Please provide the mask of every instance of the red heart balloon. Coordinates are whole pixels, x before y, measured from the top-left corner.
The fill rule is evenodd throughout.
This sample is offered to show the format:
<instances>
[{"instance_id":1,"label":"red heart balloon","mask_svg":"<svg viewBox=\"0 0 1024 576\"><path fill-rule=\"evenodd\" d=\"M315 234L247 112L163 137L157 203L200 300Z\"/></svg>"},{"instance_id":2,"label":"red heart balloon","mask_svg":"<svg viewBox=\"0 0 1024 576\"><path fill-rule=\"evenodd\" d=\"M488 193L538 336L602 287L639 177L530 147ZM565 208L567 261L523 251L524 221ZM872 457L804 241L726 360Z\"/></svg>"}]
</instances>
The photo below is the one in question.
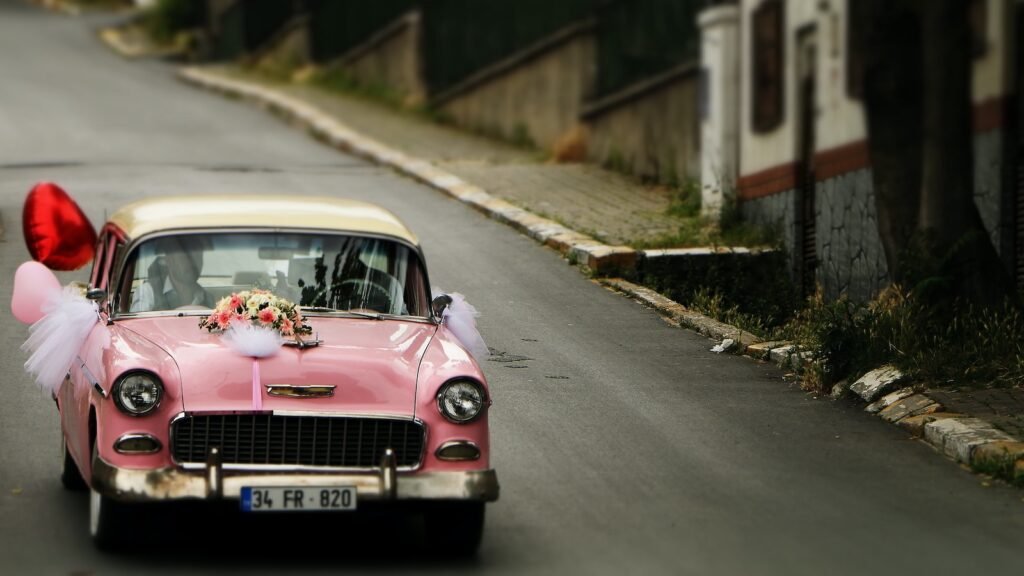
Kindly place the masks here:
<instances>
[{"instance_id":1,"label":"red heart balloon","mask_svg":"<svg viewBox=\"0 0 1024 576\"><path fill-rule=\"evenodd\" d=\"M97 238L96 231L78 205L57 184L42 182L33 187L26 199L23 211L23 230L27 247L32 257L52 270L75 270L93 260Z\"/></svg>"}]
</instances>

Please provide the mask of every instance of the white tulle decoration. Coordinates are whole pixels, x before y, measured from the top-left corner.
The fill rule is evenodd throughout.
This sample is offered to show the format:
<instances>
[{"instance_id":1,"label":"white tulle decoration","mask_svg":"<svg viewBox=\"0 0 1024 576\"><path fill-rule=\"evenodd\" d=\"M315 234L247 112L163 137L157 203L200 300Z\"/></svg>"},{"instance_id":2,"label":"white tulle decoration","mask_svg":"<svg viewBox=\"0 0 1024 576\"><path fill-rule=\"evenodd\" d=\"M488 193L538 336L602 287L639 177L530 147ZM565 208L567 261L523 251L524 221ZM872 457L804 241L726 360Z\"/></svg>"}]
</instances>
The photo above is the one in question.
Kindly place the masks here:
<instances>
[{"instance_id":1,"label":"white tulle decoration","mask_svg":"<svg viewBox=\"0 0 1024 576\"><path fill-rule=\"evenodd\" d=\"M24 365L27 372L32 375L39 386L55 395L67 373L98 319L97 307L95 303L86 299L78 288L66 287L60 292L54 293L42 308L45 315L30 327L30 335L20 349L31 354Z\"/></svg>"},{"instance_id":2,"label":"white tulle decoration","mask_svg":"<svg viewBox=\"0 0 1024 576\"><path fill-rule=\"evenodd\" d=\"M442 319L452 333L473 356L479 361L489 357L489 350L476 325L476 318L480 316L476 308L467 302L464 296L460 293L446 293L438 289L434 289L434 297L446 294L453 300L445 310Z\"/></svg>"},{"instance_id":3,"label":"white tulle decoration","mask_svg":"<svg viewBox=\"0 0 1024 576\"><path fill-rule=\"evenodd\" d=\"M277 330L259 327L249 324L233 324L223 333L223 338L227 345L240 355L255 358L265 358L273 356L279 352L283 342L283 338Z\"/></svg>"}]
</instances>

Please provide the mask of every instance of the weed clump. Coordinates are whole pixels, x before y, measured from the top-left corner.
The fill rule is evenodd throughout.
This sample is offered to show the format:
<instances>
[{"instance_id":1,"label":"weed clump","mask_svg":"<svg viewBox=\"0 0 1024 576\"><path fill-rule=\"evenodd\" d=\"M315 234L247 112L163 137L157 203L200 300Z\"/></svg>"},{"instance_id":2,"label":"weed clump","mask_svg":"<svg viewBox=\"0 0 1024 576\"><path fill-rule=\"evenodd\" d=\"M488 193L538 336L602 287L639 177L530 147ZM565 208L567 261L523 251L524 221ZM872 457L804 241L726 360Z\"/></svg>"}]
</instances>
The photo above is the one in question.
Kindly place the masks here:
<instances>
[{"instance_id":1,"label":"weed clump","mask_svg":"<svg viewBox=\"0 0 1024 576\"><path fill-rule=\"evenodd\" d=\"M932 386L963 387L1006 387L1024 385L1024 314L1010 301L1001 306L983 308L958 300L943 306L936 305L915 291L892 285L867 305L858 305L843 297L831 302L825 300L819 290L784 328L782 334L815 354L819 362L818 374L811 374L811 387L822 389L839 379L855 377L882 364L891 363L916 379L928 382Z\"/></svg>"}]
</instances>

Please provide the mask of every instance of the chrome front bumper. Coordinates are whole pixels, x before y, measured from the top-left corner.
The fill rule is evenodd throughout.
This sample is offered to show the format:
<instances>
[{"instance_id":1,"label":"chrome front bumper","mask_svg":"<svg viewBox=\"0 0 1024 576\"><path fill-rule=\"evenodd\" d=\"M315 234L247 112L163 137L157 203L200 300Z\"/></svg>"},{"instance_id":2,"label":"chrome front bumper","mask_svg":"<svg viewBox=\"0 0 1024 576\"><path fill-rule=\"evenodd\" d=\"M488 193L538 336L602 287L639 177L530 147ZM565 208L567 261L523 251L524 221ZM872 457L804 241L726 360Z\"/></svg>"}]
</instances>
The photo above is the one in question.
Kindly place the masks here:
<instances>
[{"instance_id":1,"label":"chrome front bumper","mask_svg":"<svg viewBox=\"0 0 1024 576\"><path fill-rule=\"evenodd\" d=\"M108 497L124 501L157 501L179 499L239 499L242 487L281 486L295 487L310 486L355 486L359 500L442 500L495 501L500 494L495 470L427 472L397 472L393 460L384 459L380 468L373 472L347 473L294 472L282 471L223 469L214 458L202 469L190 470L174 467L145 470L117 468L96 455L93 461L92 488Z\"/></svg>"}]
</instances>

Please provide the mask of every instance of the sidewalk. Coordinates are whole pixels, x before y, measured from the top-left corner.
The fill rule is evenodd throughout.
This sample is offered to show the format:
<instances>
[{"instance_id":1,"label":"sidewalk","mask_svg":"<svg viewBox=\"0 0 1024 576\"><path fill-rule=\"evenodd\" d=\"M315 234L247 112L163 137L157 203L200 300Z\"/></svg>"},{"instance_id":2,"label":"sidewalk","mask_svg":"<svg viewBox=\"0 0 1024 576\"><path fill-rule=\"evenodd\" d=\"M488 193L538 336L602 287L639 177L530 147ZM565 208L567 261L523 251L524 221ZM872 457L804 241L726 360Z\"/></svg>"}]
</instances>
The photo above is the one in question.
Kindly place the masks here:
<instances>
[{"instance_id":1,"label":"sidewalk","mask_svg":"<svg viewBox=\"0 0 1024 576\"><path fill-rule=\"evenodd\" d=\"M695 219L667 215L672 193L668 189L643 186L617 173L587 164L558 164L545 161L537 153L441 125L411 112L404 113L371 101L305 84L277 83L231 66L213 70L228 77L260 84L308 103L339 119L352 129L411 156L429 161L439 168L469 182L485 187L488 193L512 204L581 232L605 244L649 247L658 244L662 237L675 234L681 227L695 227Z\"/></svg>"}]
</instances>

